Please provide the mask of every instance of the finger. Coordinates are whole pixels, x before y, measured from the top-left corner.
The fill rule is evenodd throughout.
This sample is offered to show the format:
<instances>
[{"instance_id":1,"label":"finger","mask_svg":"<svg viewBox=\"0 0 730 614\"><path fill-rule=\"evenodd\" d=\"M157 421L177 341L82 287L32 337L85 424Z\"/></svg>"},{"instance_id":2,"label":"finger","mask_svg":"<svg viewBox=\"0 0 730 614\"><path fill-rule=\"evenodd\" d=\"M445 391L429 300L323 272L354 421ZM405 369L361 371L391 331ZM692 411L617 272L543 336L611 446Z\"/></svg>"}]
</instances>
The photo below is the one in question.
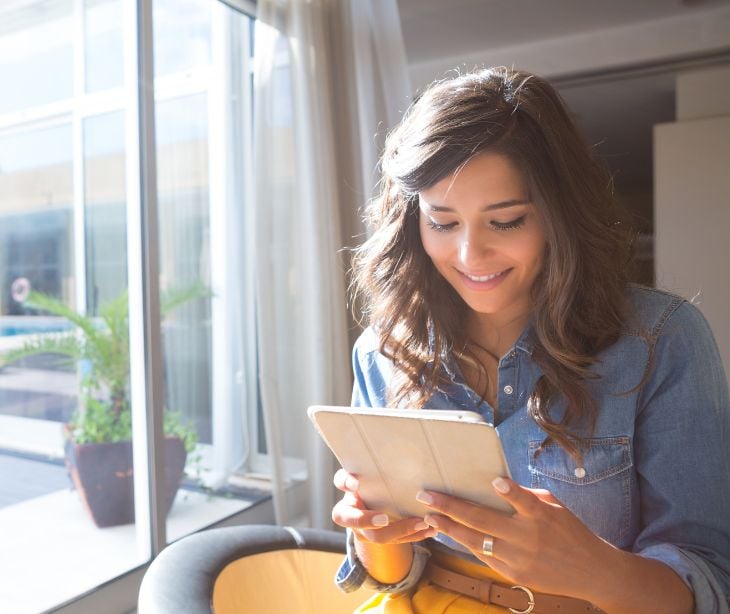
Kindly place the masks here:
<instances>
[{"instance_id":1,"label":"finger","mask_svg":"<svg viewBox=\"0 0 730 614\"><path fill-rule=\"evenodd\" d=\"M446 516L438 514L427 514L424 519L427 524L433 527L442 533L450 537L470 550L476 556L486 562L493 558L499 558L499 554L497 551L497 544L505 544L506 542L492 535L487 534L461 524ZM486 537L491 537L493 541L492 550L492 557L484 553L484 542Z\"/></svg>"},{"instance_id":2,"label":"finger","mask_svg":"<svg viewBox=\"0 0 730 614\"><path fill-rule=\"evenodd\" d=\"M344 504L364 510L368 509L360 497L358 493L354 492L345 492L341 500Z\"/></svg>"},{"instance_id":3,"label":"finger","mask_svg":"<svg viewBox=\"0 0 730 614\"><path fill-rule=\"evenodd\" d=\"M460 498L430 491L422 491L417 494L417 500L426 505L433 510L481 533L503 536L508 530L507 524L510 517L502 512L478 505Z\"/></svg>"},{"instance_id":4,"label":"finger","mask_svg":"<svg viewBox=\"0 0 730 614\"><path fill-rule=\"evenodd\" d=\"M530 489L525 488L510 479L502 477L497 477L492 483L493 488L497 494L511 504L517 512L526 516L535 516L541 512L544 504L538 496Z\"/></svg>"},{"instance_id":5,"label":"finger","mask_svg":"<svg viewBox=\"0 0 730 614\"><path fill-rule=\"evenodd\" d=\"M343 527L355 529L369 529L387 526L389 522L387 515L369 510L348 505L344 502L340 502L333 507L332 516L333 522Z\"/></svg>"},{"instance_id":6,"label":"finger","mask_svg":"<svg viewBox=\"0 0 730 614\"><path fill-rule=\"evenodd\" d=\"M359 487L359 483L356 477L345 470L345 469L341 468L335 473L333 480L335 487L346 492L351 491L349 492L357 491Z\"/></svg>"},{"instance_id":7,"label":"finger","mask_svg":"<svg viewBox=\"0 0 730 614\"><path fill-rule=\"evenodd\" d=\"M556 497L549 491L545 489L525 489L532 493L541 501L550 505L558 507L564 507L561 501Z\"/></svg>"},{"instance_id":8,"label":"finger","mask_svg":"<svg viewBox=\"0 0 730 614\"><path fill-rule=\"evenodd\" d=\"M491 557L481 554L477 554L476 557L504 578L508 579L512 579L512 570L509 564L503 560L497 558L493 556Z\"/></svg>"},{"instance_id":9,"label":"finger","mask_svg":"<svg viewBox=\"0 0 730 614\"><path fill-rule=\"evenodd\" d=\"M404 543L410 543L422 541L428 538L433 538L438 534L438 530L429 526L427 529L405 536L403 538L395 540L391 543L397 544Z\"/></svg>"},{"instance_id":10,"label":"finger","mask_svg":"<svg viewBox=\"0 0 730 614\"><path fill-rule=\"evenodd\" d=\"M420 518L410 518L396 521L385 527L373 529L355 529L355 533L364 540L379 544L390 543L404 543L416 541L435 536L436 531Z\"/></svg>"}]
</instances>

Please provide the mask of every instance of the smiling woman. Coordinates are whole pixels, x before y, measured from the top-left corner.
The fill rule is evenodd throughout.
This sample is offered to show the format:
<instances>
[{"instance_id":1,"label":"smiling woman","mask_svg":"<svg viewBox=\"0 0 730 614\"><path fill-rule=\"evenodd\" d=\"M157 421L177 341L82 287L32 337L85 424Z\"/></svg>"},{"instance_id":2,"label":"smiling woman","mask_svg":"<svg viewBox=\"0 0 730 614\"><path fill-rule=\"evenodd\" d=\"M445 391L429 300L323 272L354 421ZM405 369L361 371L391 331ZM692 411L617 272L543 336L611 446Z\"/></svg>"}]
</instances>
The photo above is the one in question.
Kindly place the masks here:
<instances>
[{"instance_id":1,"label":"smiling woman","mask_svg":"<svg viewBox=\"0 0 730 614\"><path fill-rule=\"evenodd\" d=\"M472 362L464 365L465 376L471 387L496 406L496 376L498 360L509 348L510 343L524 328L531 311L531 290L542 268L545 240L541 216L531 201L522 175L508 157L486 151L469 160L464 166L420 192L420 235L424 250L437 270L469 308L467 326L472 341L487 372L487 378Z\"/></svg>"},{"instance_id":2,"label":"smiling woman","mask_svg":"<svg viewBox=\"0 0 730 614\"><path fill-rule=\"evenodd\" d=\"M333 511L333 520L350 530L349 549L337 578L342 589L351 590L365 582L381 591L358 611L399 613L474 612L727 612L730 571L730 490L713 477L730 473L730 406L725 375L711 331L697 308L677 296L627 283L631 239L612 195L610 177L579 135L555 90L543 79L527 73L497 67L434 84L412 107L388 139L382 161L382 194L369 209L373 233L357 253L354 281L366 300L369 325L355 345L353 406L475 410L498 430L513 480L498 477L489 487L515 508L511 515L442 493L423 491L416 498L430 509L423 518L395 518L367 508L360 497L357 476L337 472L334 483L345 493Z\"/></svg>"},{"instance_id":3,"label":"smiling woman","mask_svg":"<svg viewBox=\"0 0 730 614\"><path fill-rule=\"evenodd\" d=\"M420 192L420 235L423 247L436 269L449 283L470 308L472 317L487 324L476 328L499 330L506 325L522 329L530 312L530 291L542 267L545 240L540 217L531 202L521 173L507 157L492 153L482 153L472 159L462 168ZM499 356L508 349L497 344Z\"/></svg>"}]
</instances>

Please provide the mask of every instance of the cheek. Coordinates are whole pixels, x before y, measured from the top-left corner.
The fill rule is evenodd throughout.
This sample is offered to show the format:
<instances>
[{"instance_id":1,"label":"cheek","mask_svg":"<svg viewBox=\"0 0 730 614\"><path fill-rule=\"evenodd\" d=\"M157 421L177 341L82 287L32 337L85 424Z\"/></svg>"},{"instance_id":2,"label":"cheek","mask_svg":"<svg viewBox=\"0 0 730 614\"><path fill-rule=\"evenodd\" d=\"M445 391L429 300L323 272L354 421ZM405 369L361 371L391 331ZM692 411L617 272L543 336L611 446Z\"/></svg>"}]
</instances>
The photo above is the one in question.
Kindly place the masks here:
<instances>
[{"instance_id":1,"label":"cheek","mask_svg":"<svg viewBox=\"0 0 730 614\"><path fill-rule=\"evenodd\" d=\"M533 251L531 261L531 277L533 282L539 276L544 266L545 260L545 247L543 244L538 250Z\"/></svg>"},{"instance_id":2,"label":"cheek","mask_svg":"<svg viewBox=\"0 0 730 614\"><path fill-rule=\"evenodd\" d=\"M546 247L544 236L541 232L535 232L525 235L520 243L516 248L515 256L522 261L527 268L539 271L542 267L545 255Z\"/></svg>"},{"instance_id":3,"label":"cheek","mask_svg":"<svg viewBox=\"0 0 730 614\"><path fill-rule=\"evenodd\" d=\"M429 258L437 265L440 258L442 258L445 252L444 247L437 237L432 236L436 233L430 232L421 223L420 228L420 236L422 247Z\"/></svg>"}]
</instances>

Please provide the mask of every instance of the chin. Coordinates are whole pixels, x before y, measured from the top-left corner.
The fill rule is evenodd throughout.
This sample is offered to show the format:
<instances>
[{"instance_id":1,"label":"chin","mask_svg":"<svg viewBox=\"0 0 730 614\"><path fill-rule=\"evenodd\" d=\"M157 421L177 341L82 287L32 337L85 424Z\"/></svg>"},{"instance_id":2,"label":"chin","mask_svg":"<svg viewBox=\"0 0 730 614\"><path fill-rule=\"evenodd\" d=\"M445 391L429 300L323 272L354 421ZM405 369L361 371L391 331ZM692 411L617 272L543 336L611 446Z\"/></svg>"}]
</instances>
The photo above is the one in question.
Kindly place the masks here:
<instances>
[{"instance_id":1,"label":"chin","mask_svg":"<svg viewBox=\"0 0 730 614\"><path fill-rule=\"evenodd\" d=\"M523 311L523 307L526 301L525 297L521 296L513 296L491 297L488 299L485 297L478 297L460 295L471 311L483 315L491 316L513 312L518 313Z\"/></svg>"},{"instance_id":2,"label":"chin","mask_svg":"<svg viewBox=\"0 0 730 614\"><path fill-rule=\"evenodd\" d=\"M487 306L467 303L470 309L474 312L478 314L485 315L494 315L503 311L504 310L500 308L495 306Z\"/></svg>"}]
</instances>

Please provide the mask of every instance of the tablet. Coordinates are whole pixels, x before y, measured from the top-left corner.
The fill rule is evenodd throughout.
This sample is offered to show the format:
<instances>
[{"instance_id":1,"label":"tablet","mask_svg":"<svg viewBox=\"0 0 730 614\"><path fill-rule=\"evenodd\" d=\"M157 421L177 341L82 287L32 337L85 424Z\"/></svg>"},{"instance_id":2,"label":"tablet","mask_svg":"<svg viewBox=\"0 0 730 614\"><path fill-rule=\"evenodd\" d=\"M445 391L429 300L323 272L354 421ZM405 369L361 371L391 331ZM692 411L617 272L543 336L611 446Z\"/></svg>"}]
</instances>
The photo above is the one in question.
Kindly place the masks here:
<instances>
[{"instance_id":1,"label":"tablet","mask_svg":"<svg viewBox=\"0 0 730 614\"><path fill-rule=\"evenodd\" d=\"M391 518L422 517L429 509L414 498L419 490L431 490L452 495L511 514L514 509L494 492L491 481L498 476L511 477L497 431L477 413L468 411L419 409L385 409L315 406L308 409L308 414L322 438L334 454L344 469L358 477L361 497L369 509L386 512Z\"/></svg>"}]
</instances>

